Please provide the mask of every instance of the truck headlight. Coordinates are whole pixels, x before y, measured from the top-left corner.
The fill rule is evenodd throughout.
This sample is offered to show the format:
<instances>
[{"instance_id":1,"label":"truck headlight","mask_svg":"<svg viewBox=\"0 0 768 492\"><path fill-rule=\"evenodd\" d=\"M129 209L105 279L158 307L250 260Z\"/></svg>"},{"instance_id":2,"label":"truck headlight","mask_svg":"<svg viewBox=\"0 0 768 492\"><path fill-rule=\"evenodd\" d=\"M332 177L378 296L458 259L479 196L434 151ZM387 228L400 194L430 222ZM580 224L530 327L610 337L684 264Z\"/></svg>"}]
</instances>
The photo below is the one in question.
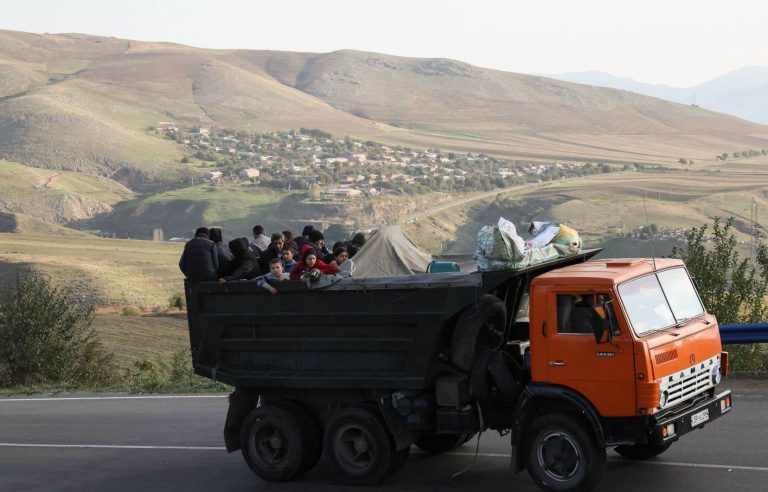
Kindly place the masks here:
<instances>
[{"instance_id":1,"label":"truck headlight","mask_svg":"<svg viewBox=\"0 0 768 492\"><path fill-rule=\"evenodd\" d=\"M715 365L711 370L711 375L712 383L715 385L719 384L721 381L722 376L721 371L720 365Z\"/></svg>"},{"instance_id":2,"label":"truck headlight","mask_svg":"<svg viewBox=\"0 0 768 492\"><path fill-rule=\"evenodd\" d=\"M661 393L659 403L659 409L663 408L666 404L668 400L669 393L666 390Z\"/></svg>"}]
</instances>

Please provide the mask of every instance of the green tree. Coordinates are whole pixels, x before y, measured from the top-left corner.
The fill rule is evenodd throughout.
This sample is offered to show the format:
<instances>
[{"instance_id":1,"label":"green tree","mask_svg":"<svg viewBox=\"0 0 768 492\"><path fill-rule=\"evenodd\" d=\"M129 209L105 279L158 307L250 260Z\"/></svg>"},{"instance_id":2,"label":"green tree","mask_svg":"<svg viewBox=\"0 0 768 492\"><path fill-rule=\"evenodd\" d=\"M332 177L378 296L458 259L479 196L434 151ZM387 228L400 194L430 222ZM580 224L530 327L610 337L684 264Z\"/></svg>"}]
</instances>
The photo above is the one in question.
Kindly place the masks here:
<instances>
[{"instance_id":1,"label":"green tree","mask_svg":"<svg viewBox=\"0 0 768 492\"><path fill-rule=\"evenodd\" d=\"M16 284L5 289L0 296L0 385L10 387L43 384L63 384L73 386L101 386L115 381L116 371L111 354L106 353L97 339L91 325L93 318L93 307L88 304L76 302L74 292L55 288L41 275L31 272L26 272L18 276Z\"/></svg>"},{"instance_id":2,"label":"green tree","mask_svg":"<svg viewBox=\"0 0 768 492\"><path fill-rule=\"evenodd\" d=\"M686 242L684 246L673 248L672 256L684 260L691 274L696 280L700 296L707 310L716 316L719 324L733 324L765 321L768 313L765 298L768 293L768 252L762 244L758 249L754 264L747 258L742 258L737 249L737 241L732 230L733 217L723 223L720 218L715 218L711 227L707 225L693 228L686 233ZM732 368L739 370L749 369L753 370L764 369L768 366L768 360L758 344L729 346L729 350L732 354Z\"/></svg>"}]
</instances>

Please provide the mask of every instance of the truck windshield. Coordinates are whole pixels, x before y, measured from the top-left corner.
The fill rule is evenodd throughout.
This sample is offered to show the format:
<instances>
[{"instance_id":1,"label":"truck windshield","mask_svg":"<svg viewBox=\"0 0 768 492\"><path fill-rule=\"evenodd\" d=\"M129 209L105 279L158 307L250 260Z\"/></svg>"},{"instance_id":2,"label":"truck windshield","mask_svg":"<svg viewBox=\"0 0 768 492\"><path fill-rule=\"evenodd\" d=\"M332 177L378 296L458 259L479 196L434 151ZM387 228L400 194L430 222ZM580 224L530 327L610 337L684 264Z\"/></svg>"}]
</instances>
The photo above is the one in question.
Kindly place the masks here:
<instances>
[{"instance_id":1,"label":"truck windshield","mask_svg":"<svg viewBox=\"0 0 768 492\"><path fill-rule=\"evenodd\" d=\"M703 307L687 272L684 268L674 268L631 280L620 285L618 291L629 320L636 333L640 335L682 323L689 319L702 315L704 311Z\"/></svg>"}]
</instances>

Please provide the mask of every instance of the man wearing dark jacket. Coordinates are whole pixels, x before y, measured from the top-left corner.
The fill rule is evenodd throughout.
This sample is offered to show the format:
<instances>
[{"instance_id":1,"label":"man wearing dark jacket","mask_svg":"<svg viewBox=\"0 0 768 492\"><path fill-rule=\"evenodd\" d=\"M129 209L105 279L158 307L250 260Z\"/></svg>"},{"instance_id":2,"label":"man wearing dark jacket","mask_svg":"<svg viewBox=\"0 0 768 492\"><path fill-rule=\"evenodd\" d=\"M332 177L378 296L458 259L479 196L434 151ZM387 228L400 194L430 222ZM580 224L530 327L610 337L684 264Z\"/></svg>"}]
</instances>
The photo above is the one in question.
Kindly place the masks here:
<instances>
[{"instance_id":1,"label":"man wearing dark jacket","mask_svg":"<svg viewBox=\"0 0 768 492\"><path fill-rule=\"evenodd\" d=\"M317 258L329 264L333 259L333 255L328 249L325 244L325 240L324 235L321 231L317 230L312 230L309 235L309 242L306 244L310 246L316 251Z\"/></svg>"},{"instance_id":2,"label":"man wearing dark jacket","mask_svg":"<svg viewBox=\"0 0 768 492\"><path fill-rule=\"evenodd\" d=\"M304 246L310 243L309 236L311 232L315 230L314 226L309 224L304 227L302 231L302 235L294 238L297 247L297 251L302 251L303 247Z\"/></svg>"},{"instance_id":3,"label":"man wearing dark jacket","mask_svg":"<svg viewBox=\"0 0 768 492\"><path fill-rule=\"evenodd\" d=\"M180 269L191 282L215 281L218 277L217 273L219 265L214 242L209 240L209 233L208 229L204 227L199 227L195 233L195 237L186 243L179 264Z\"/></svg>"},{"instance_id":4,"label":"man wearing dark jacket","mask_svg":"<svg viewBox=\"0 0 768 492\"><path fill-rule=\"evenodd\" d=\"M281 257L282 250L285 243L285 239L283 233L278 232L271 234L271 243L260 255L258 259L261 272L268 272L270 269L270 263L272 259Z\"/></svg>"},{"instance_id":5,"label":"man wearing dark jacket","mask_svg":"<svg viewBox=\"0 0 768 492\"><path fill-rule=\"evenodd\" d=\"M357 232L354 236L351 241L349 241L345 244L349 254L349 258L352 258L363 246L367 242L367 238L366 234L362 232Z\"/></svg>"},{"instance_id":6,"label":"man wearing dark jacket","mask_svg":"<svg viewBox=\"0 0 768 492\"><path fill-rule=\"evenodd\" d=\"M210 228L209 235L210 240L214 242L216 250L216 256L218 259L219 265L218 272L218 277L222 277L231 273L234 267L234 257L229 248L228 244L223 242L222 232L220 228Z\"/></svg>"},{"instance_id":7,"label":"man wearing dark jacket","mask_svg":"<svg viewBox=\"0 0 768 492\"><path fill-rule=\"evenodd\" d=\"M234 256L234 269L232 273L218 279L219 283L224 283L225 281L240 280L247 280L255 278L259 276L260 272L258 264L258 258L251 249L246 238L238 238L229 242L229 247Z\"/></svg>"}]
</instances>

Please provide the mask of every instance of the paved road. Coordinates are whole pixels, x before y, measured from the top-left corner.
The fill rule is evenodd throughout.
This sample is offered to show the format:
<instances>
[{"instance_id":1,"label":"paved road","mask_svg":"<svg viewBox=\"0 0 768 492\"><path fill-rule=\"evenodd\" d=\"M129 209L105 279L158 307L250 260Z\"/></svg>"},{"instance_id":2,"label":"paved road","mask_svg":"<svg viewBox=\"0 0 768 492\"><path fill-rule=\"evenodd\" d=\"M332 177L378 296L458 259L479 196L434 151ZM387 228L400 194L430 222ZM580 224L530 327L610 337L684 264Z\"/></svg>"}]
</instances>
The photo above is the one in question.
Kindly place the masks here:
<instances>
[{"instance_id":1,"label":"paved road","mask_svg":"<svg viewBox=\"0 0 768 492\"><path fill-rule=\"evenodd\" d=\"M226 398L218 395L203 397L156 397L0 399L0 491L126 491L149 490L178 491L294 491L311 489L315 492L356 489L335 484L330 468L324 460L308 474L295 482L278 484L264 482L250 472L239 453L228 454L223 450L221 434L227 406ZM598 490L609 491L621 488L622 492L653 490L695 491L718 490L765 491L768 486L768 381L730 380L725 386L734 389L734 413L677 443L663 456L647 463L630 463L610 451L607 471ZM376 489L420 491L436 490L531 491L538 490L525 473L512 476L508 471L508 440L488 432L480 441L480 453L472 467L457 478L450 477L473 462L474 441L450 453L434 457L414 453L403 470Z\"/></svg>"}]
</instances>

